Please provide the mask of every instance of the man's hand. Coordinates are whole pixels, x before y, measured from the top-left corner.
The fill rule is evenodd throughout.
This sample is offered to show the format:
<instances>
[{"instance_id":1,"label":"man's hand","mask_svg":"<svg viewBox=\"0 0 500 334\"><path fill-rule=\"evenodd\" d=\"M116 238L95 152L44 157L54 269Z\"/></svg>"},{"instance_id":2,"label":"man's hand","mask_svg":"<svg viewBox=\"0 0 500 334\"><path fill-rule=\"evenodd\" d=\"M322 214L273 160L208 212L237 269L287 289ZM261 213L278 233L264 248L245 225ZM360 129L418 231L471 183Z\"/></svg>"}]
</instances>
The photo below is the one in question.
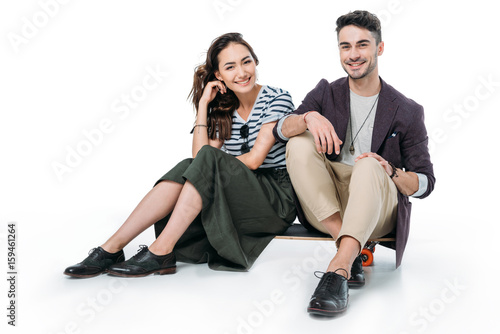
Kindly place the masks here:
<instances>
[{"instance_id":1,"label":"man's hand","mask_svg":"<svg viewBox=\"0 0 500 334\"><path fill-rule=\"evenodd\" d=\"M379 155L375 153L369 152L359 155L355 160L355 162L356 162L364 158L369 157L375 158L378 162L379 161L382 166L389 176L392 175L392 168L386 160Z\"/></svg>"},{"instance_id":2,"label":"man's hand","mask_svg":"<svg viewBox=\"0 0 500 334\"><path fill-rule=\"evenodd\" d=\"M311 133L313 135L316 146L317 151L320 153L325 153L332 154L334 149L337 155L340 154L340 145L342 145L342 141L338 137L333 126L330 121L316 111L310 111L304 118L307 128Z\"/></svg>"},{"instance_id":3,"label":"man's hand","mask_svg":"<svg viewBox=\"0 0 500 334\"><path fill-rule=\"evenodd\" d=\"M392 179L400 192L405 195L409 196L415 193L419 188L419 182L417 174L413 172L406 172L396 167L396 175ZM376 153L368 152L370 153L364 153L359 156L355 159L355 162L367 157L371 157L379 161L382 166L388 175L391 176L393 172L392 168L387 161Z\"/></svg>"}]
</instances>

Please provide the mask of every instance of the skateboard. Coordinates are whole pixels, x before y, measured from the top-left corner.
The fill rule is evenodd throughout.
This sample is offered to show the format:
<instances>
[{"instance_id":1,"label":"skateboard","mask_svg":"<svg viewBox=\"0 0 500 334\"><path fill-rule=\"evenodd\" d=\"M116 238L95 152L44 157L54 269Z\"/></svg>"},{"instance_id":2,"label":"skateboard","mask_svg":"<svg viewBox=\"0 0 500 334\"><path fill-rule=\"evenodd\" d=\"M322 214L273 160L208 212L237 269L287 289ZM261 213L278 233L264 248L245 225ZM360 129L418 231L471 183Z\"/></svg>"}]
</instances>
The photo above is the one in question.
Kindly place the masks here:
<instances>
[{"instance_id":1,"label":"skateboard","mask_svg":"<svg viewBox=\"0 0 500 334\"><path fill-rule=\"evenodd\" d=\"M330 235L317 231L311 231L307 229L301 224L292 224L283 234L275 236L275 239L294 240L300 240L333 241L333 239ZM363 266L370 266L373 262L374 258L375 246L382 242L394 242L396 238L390 237L385 237L383 238L369 239L361 252L361 257Z\"/></svg>"}]
</instances>

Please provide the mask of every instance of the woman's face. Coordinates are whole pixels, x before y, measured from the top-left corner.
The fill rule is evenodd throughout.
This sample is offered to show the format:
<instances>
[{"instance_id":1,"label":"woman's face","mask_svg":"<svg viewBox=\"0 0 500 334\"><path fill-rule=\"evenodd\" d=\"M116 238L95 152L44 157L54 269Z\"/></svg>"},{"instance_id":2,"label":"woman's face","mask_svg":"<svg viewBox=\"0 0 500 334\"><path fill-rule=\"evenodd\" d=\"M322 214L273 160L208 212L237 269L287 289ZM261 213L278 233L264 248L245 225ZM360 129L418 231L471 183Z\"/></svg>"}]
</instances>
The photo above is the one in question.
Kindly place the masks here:
<instances>
[{"instance_id":1,"label":"woman's face","mask_svg":"<svg viewBox=\"0 0 500 334\"><path fill-rule=\"evenodd\" d=\"M232 90L236 94L242 94L250 92L255 87L256 81L256 65L255 61L247 47L243 45L235 43L231 43L218 54L219 70L215 72L217 78L225 83L228 88Z\"/></svg>"}]
</instances>

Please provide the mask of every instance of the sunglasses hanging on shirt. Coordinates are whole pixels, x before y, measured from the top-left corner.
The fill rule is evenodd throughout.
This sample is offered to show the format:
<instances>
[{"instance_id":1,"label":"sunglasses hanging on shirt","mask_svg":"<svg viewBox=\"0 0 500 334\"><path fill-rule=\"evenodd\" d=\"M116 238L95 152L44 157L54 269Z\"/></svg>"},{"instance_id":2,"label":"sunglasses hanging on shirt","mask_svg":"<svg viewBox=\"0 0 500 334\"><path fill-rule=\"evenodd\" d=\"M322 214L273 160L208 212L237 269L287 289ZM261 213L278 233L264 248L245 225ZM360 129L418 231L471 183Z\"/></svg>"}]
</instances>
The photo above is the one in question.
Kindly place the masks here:
<instances>
[{"instance_id":1,"label":"sunglasses hanging on shirt","mask_svg":"<svg viewBox=\"0 0 500 334\"><path fill-rule=\"evenodd\" d=\"M244 124L240 129L240 135L245 142L242 144L240 150L242 154L248 153L250 151L248 143L249 131L249 126L246 124Z\"/></svg>"}]
</instances>

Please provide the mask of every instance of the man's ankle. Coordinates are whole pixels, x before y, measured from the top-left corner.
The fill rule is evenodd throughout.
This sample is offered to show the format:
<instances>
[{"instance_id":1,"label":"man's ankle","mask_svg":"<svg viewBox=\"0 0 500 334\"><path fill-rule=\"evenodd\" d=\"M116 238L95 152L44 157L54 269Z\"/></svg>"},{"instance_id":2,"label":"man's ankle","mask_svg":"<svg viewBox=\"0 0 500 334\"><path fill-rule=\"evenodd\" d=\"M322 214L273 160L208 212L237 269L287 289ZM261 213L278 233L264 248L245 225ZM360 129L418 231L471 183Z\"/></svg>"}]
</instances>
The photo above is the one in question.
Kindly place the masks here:
<instances>
[{"instance_id":1,"label":"man's ankle","mask_svg":"<svg viewBox=\"0 0 500 334\"><path fill-rule=\"evenodd\" d=\"M338 274L346 278L347 279L349 279L350 275L350 266L346 264L342 265L343 264L330 264L328 268L327 267L327 272L333 272Z\"/></svg>"}]
</instances>

